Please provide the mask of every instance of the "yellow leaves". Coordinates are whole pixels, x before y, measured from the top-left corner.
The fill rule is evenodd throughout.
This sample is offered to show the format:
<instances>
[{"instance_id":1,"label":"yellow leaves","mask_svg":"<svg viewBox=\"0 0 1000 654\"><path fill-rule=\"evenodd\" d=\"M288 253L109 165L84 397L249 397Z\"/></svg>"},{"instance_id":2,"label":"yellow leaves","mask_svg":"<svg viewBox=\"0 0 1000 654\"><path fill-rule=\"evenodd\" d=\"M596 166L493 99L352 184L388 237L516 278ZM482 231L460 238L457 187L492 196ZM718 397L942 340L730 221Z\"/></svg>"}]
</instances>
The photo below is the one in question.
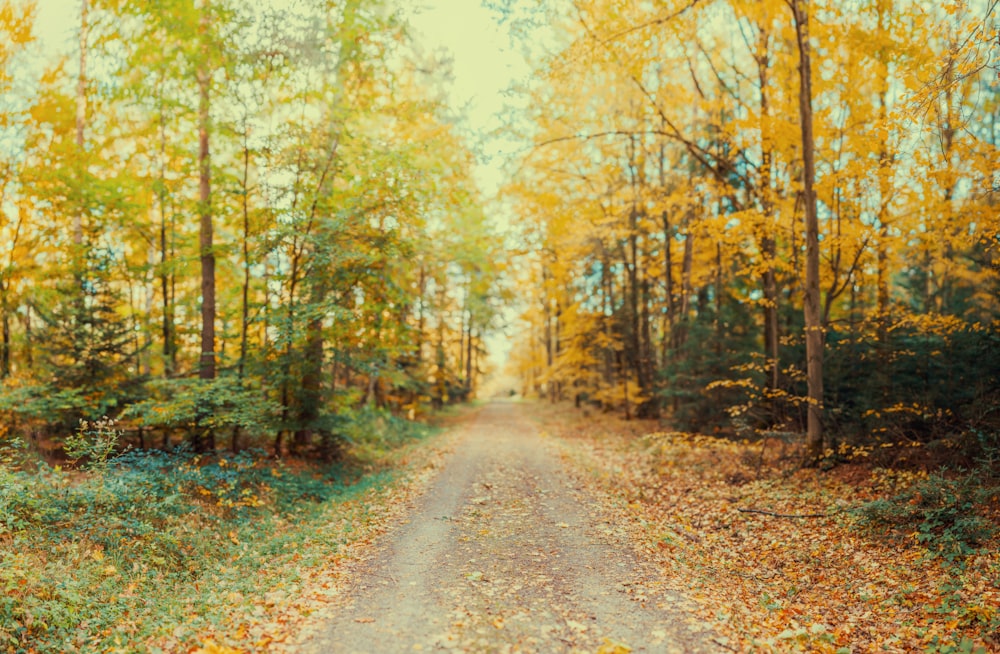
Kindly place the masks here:
<instances>
[{"instance_id":1,"label":"yellow leaves","mask_svg":"<svg viewBox=\"0 0 1000 654\"><path fill-rule=\"evenodd\" d=\"M997 617L1000 612L996 606L989 606L981 604L977 604L966 608L962 622L966 624L971 625L978 623L985 625L991 624Z\"/></svg>"},{"instance_id":2,"label":"yellow leaves","mask_svg":"<svg viewBox=\"0 0 1000 654\"><path fill-rule=\"evenodd\" d=\"M631 647L615 641L605 638L601 646L596 650L596 654L628 654L633 651Z\"/></svg>"},{"instance_id":3,"label":"yellow leaves","mask_svg":"<svg viewBox=\"0 0 1000 654\"><path fill-rule=\"evenodd\" d=\"M11 0L0 0L0 76L6 75L6 65L12 49L8 44L12 45L19 49L34 40L33 27L35 15L35 9L33 3L23 3L19 8L15 8L15 3Z\"/></svg>"},{"instance_id":4,"label":"yellow leaves","mask_svg":"<svg viewBox=\"0 0 1000 654\"><path fill-rule=\"evenodd\" d=\"M190 654L245 654L245 650L219 645L212 640L205 640L201 647L191 650Z\"/></svg>"}]
</instances>

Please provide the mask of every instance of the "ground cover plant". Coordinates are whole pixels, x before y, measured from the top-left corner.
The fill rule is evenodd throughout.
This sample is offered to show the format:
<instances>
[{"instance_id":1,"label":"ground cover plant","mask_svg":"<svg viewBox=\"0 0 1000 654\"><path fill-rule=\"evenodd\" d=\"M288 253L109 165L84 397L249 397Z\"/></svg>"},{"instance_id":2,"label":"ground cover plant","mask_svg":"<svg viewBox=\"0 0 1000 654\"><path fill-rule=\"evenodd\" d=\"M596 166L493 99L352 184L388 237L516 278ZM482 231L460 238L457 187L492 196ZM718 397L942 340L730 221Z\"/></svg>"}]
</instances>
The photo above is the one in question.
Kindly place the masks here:
<instances>
[{"instance_id":1,"label":"ground cover plant","mask_svg":"<svg viewBox=\"0 0 1000 654\"><path fill-rule=\"evenodd\" d=\"M0 478L0 652L187 651L202 647L209 651L262 651L293 633L297 619L309 613L317 599L301 589L312 578L331 568L347 548L376 534L433 448L425 448L429 427L385 416L376 422L382 431L363 433L364 420L353 431L355 447L336 466L274 459L256 450L205 456L183 447L172 451L130 451L115 456L113 447L120 435L110 421L84 425L67 444L68 451L81 457L79 466L50 466L21 451L6 446Z\"/></svg>"},{"instance_id":2,"label":"ground cover plant","mask_svg":"<svg viewBox=\"0 0 1000 654\"><path fill-rule=\"evenodd\" d=\"M962 471L927 470L898 458L920 459L917 446L908 453L843 448L840 464L827 471L802 468L795 463L799 450L777 439L755 442L665 431L656 421L625 421L596 413L586 416L566 407L537 414L549 433L562 439L566 456L586 472L582 477L610 494L615 511L629 515L635 541L658 557L671 583L700 603L702 616L723 632L732 651L905 652L988 652L1000 649L1000 583L1000 489L995 461L981 461L974 469Z\"/></svg>"}]
</instances>

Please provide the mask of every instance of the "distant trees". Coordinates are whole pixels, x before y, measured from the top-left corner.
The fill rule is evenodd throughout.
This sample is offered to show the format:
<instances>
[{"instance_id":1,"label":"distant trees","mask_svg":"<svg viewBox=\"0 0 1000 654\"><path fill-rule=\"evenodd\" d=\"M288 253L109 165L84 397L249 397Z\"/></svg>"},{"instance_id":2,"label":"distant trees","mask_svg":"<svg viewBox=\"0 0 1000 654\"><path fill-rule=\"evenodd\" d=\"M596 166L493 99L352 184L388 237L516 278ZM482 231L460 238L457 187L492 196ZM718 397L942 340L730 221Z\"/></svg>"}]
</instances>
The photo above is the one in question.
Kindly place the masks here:
<instances>
[{"instance_id":1,"label":"distant trees","mask_svg":"<svg viewBox=\"0 0 1000 654\"><path fill-rule=\"evenodd\" d=\"M526 337L514 355L527 387L554 398L576 396L636 416L664 415L684 428L808 431L809 459L815 462L838 439L859 434L926 438L967 429L997 429L997 361L990 346L1000 329L996 178L998 93L995 75L995 4L954 2L937 8L903 0L872 0L845 8L834 2L718 0L656 3L569 2L549 8L559 47L538 66L529 87L533 123L523 136L535 142L506 193L519 208L522 231L534 246L524 277L534 290L523 316ZM979 378L975 391L954 386ZM972 350L984 355L976 364L967 359Z\"/></svg>"},{"instance_id":2,"label":"distant trees","mask_svg":"<svg viewBox=\"0 0 1000 654\"><path fill-rule=\"evenodd\" d=\"M340 442L339 413L364 405L405 413L469 394L482 370L481 343L497 317L501 260L470 176L472 157L433 91L442 80L410 51L406 25L396 7L380 0L299 3L281 10L224 0L119 3L91 0L81 3L78 58L51 63L35 84L8 60L29 57L31 12L10 1L2 4L4 92L4 172L0 210L0 304L2 324L0 411L57 434L77 418L110 415L147 436L186 438L198 449L250 443L333 456Z\"/></svg>"}]
</instances>

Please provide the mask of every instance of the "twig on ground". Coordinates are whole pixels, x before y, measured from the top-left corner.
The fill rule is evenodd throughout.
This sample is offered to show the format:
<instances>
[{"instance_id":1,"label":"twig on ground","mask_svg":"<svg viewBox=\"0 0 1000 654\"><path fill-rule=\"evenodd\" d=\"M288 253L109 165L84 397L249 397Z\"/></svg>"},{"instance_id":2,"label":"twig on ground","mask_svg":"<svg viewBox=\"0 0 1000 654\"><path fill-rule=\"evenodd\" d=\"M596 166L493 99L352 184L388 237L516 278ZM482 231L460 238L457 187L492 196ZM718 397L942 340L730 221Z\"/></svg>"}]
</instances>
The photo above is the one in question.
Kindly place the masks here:
<instances>
[{"instance_id":1,"label":"twig on ground","mask_svg":"<svg viewBox=\"0 0 1000 654\"><path fill-rule=\"evenodd\" d=\"M756 509L748 509L738 508L737 511L744 513L760 514L774 517L789 518L819 518L830 517L841 512L809 514L788 514Z\"/></svg>"}]
</instances>

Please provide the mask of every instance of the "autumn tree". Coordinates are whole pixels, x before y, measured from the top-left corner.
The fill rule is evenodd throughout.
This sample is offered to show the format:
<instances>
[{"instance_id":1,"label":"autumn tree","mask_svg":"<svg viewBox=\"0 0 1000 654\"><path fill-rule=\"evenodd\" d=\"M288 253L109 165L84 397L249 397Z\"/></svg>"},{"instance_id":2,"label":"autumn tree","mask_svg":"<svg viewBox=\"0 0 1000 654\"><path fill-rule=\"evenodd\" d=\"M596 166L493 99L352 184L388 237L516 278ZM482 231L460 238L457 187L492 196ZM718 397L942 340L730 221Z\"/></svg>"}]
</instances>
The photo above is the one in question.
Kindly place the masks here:
<instances>
[{"instance_id":1,"label":"autumn tree","mask_svg":"<svg viewBox=\"0 0 1000 654\"><path fill-rule=\"evenodd\" d=\"M525 314L525 346L518 358L531 387L568 379L580 392L629 414L651 394L680 424L742 431L804 431L810 463L825 455L827 443L855 430L885 434L887 423L916 434L934 421L923 417L945 409L944 399L926 392L920 409L902 411L903 387L932 358L942 370L964 365L964 347L982 337L963 331L997 319L991 299L949 294L944 279L967 275L994 289L994 273L967 256L988 231L978 213L990 205L981 192L990 176L976 163L995 155L995 139L987 138L989 115L961 98L973 89L994 98L984 75L992 7L950 6L926 15L916 3L873 1L847 11L833 3L720 1L707 3L665 3L657 6L567 2L552 8L556 47L536 69L530 88L532 124L521 134L531 145L518 163L518 176L509 187L533 247L534 298ZM946 310L964 312L961 339L943 335L945 318L917 319L920 297L961 299ZM552 333L572 334L566 357L550 356ZM957 134L965 136L961 165L954 152ZM950 222L958 205L970 220ZM952 129L963 106L965 130ZM602 387L621 389L613 398Z\"/></svg>"}]
</instances>

